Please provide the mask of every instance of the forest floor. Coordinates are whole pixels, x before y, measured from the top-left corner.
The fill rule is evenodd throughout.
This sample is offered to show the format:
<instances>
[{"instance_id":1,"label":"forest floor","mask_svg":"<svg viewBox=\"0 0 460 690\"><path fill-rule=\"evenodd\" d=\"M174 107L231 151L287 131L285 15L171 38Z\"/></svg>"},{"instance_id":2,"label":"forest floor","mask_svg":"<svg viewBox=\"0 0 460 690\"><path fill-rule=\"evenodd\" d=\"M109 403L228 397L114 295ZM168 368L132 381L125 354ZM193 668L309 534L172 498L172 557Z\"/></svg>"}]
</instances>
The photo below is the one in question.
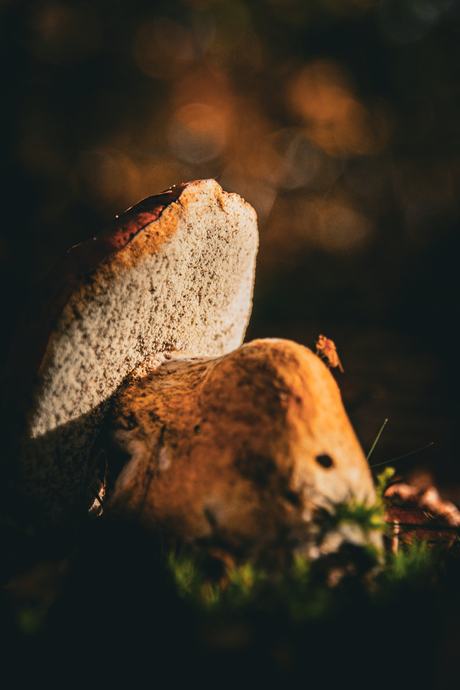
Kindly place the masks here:
<instances>
[{"instance_id":1,"label":"forest floor","mask_svg":"<svg viewBox=\"0 0 460 690\"><path fill-rule=\"evenodd\" d=\"M251 570L231 589L234 595L209 596L209 580L216 582L216 574L204 569L200 592L208 592L200 603L191 587L178 587L178 575L165 566L164 551L149 536L128 528L108 528L102 524L76 541L57 544L39 543L5 526L1 527L1 618L3 669L11 675L6 687L22 688L41 677L48 680L48 687L129 683L140 682L151 687L179 687L197 680L202 687L257 687L302 686L377 688L457 689L460 685L460 563L457 541L451 549L429 549L417 542L394 555L388 553L386 564L372 577L347 578L334 587L328 585L320 566L305 566L303 571L261 580ZM387 332L368 333L338 329L324 334L337 342L345 373L335 373L346 407L365 450L369 450L385 418L390 419L372 456L375 464L385 463L434 441L434 445L394 464L398 478L420 485L435 483L444 498L460 503L460 478L455 456L455 425L448 398L449 384L442 381L442 364L413 337ZM282 335L312 347L320 332L293 325L264 333L262 328L251 337Z\"/></svg>"}]
</instances>

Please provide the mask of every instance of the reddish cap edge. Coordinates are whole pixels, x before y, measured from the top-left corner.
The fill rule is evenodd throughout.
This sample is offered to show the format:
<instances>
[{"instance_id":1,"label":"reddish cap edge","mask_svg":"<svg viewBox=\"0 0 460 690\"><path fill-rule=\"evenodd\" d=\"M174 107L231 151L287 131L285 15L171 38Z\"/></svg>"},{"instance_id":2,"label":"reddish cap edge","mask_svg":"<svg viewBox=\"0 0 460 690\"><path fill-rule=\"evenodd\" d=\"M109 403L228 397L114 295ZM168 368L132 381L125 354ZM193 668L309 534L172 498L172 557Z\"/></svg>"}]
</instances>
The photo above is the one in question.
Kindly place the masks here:
<instances>
[{"instance_id":1,"label":"reddish cap edge","mask_svg":"<svg viewBox=\"0 0 460 690\"><path fill-rule=\"evenodd\" d=\"M193 181L175 186L159 194L146 198L130 208L104 228L99 235L72 247L60 261L46 276L39 287L39 294L30 302L18 324L12 340L3 375L4 396L13 386L21 411L16 406L16 412L25 414L30 402L29 395L43 362L50 336L56 322L73 293L81 283L84 277L109 255L122 249L145 227L159 218L166 207L176 201L186 187L200 181ZM9 402L4 400L3 407L9 406Z\"/></svg>"}]
</instances>

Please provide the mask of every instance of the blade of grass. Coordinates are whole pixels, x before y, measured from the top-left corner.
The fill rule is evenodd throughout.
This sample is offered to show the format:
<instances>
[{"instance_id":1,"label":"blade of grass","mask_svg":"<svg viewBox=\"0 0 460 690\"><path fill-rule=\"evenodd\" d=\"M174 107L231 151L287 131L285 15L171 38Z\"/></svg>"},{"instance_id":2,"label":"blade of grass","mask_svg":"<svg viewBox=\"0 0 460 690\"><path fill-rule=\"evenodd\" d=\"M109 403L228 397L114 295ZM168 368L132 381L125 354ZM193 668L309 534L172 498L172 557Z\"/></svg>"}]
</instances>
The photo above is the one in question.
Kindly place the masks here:
<instances>
[{"instance_id":1,"label":"blade of grass","mask_svg":"<svg viewBox=\"0 0 460 690\"><path fill-rule=\"evenodd\" d=\"M368 461L370 457L373 452L378 441L388 421L388 418L386 418L383 423L377 436L367 456Z\"/></svg>"},{"instance_id":2,"label":"blade of grass","mask_svg":"<svg viewBox=\"0 0 460 690\"><path fill-rule=\"evenodd\" d=\"M430 443L424 446L398 457L391 460L380 463L370 466L370 468L373 468L388 464L393 463L409 456L424 449L429 447L429 446L433 445L434 442L430 442Z\"/></svg>"}]
</instances>

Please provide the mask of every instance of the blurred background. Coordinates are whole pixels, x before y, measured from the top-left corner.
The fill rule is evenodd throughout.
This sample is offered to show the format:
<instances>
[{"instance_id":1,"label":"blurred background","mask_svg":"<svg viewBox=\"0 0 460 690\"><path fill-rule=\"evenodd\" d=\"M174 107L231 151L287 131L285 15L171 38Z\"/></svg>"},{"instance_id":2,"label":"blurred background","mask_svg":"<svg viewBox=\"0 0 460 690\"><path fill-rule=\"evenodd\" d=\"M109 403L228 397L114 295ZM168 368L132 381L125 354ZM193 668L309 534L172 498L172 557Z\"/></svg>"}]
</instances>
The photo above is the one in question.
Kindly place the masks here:
<instances>
[{"instance_id":1,"label":"blurred background","mask_svg":"<svg viewBox=\"0 0 460 690\"><path fill-rule=\"evenodd\" d=\"M110 0L1 0L1 189L4 194L0 240L0 264L3 322L2 357L19 312L39 281L69 247L97 233L105 223L142 198L187 180L214 177L226 191L237 192L254 206L259 217L260 242L253 315L247 337L274 336L291 338L313 348L320 333L335 341L345 372L336 374L344 401L366 452L386 417L390 420L373 455L373 463L384 462L433 442L433 446L396 463L402 475L417 471L418 482L434 478L447 496L460 502L458 339L458 258L460 223L460 3L455 0Z\"/></svg>"}]
</instances>

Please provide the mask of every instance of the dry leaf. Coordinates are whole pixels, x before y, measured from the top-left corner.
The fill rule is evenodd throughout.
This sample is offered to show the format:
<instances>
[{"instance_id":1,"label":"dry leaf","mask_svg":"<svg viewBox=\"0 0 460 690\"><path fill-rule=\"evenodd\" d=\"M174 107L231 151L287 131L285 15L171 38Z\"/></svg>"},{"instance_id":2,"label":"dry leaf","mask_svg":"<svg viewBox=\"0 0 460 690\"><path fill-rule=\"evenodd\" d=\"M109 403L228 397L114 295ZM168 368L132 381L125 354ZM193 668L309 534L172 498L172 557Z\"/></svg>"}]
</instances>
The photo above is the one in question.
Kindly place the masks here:
<instances>
[{"instance_id":1,"label":"dry leaf","mask_svg":"<svg viewBox=\"0 0 460 690\"><path fill-rule=\"evenodd\" d=\"M327 360L328 366L332 368L339 367L340 371L344 374L344 370L338 356L336 347L334 342L320 334L316 343L316 354L321 357Z\"/></svg>"},{"instance_id":2,"label":"dry leaf","mask_svg":"<svg viewBox=\"0 0 460 690\"><path fill-rule=\"evenodd\" d=\"M412 543L414 537L419 541L426 540L433 545L442 542L451 545L458 540L458 529L460 525L460 512L454 504L441 498L436 488L432 486L422 491L413 486L403 483L398 483L389 487L384 495L386 506L385 520L393 526L393 551L397 551L399 539L407 543Z\"/></svg>"}]
</instances>

